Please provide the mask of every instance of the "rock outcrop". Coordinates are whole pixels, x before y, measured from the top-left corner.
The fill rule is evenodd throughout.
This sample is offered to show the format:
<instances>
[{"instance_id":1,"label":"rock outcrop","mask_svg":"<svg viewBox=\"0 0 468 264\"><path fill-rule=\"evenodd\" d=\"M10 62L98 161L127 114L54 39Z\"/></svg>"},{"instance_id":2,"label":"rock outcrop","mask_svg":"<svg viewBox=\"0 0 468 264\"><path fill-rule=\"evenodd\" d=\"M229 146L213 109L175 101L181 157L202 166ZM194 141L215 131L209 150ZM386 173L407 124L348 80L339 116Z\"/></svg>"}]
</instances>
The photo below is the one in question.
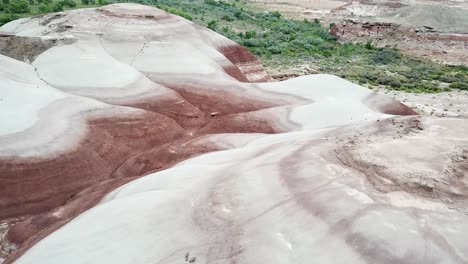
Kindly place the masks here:
<instances>
[{"instance_id":1,"label":"rock outcrop","mask_svg":"<svg viewBox=\"0 0 468 264\"><path fill-rule=\"evenodd\" d=\"M331 28L330 33L342 42L348 42L365 44L370 41L375 45L379 47L394 47L409 55L423 57L436 61L452 65L468 65L468 34L460 33L454 33L436 32L432 27L426 26L427 27L414 28L395 23L383 22L364 22L352 20L347 20L338 23Z\"/></svg>"},{"instance_id":2,"label":"rock outcrop","mask_svg":"<svg viewBox=\"0 0 468 264\"><path fill-rule=\"evenodd\" d=\"M467 120L420 117L405 105L334 76L314 74L274 83L259 63L246 49L211 31L157 9L135 4L113 4L101 8L77 10L14 21L0 28L6 41L0 44L0 149L0 212L2 239L0 248L6 263L282 263L467 263L468 249L464 239L468 234L467 179L468 163ZM36 48L23 53L23 41Z\"/></svg>"}]
</instances>

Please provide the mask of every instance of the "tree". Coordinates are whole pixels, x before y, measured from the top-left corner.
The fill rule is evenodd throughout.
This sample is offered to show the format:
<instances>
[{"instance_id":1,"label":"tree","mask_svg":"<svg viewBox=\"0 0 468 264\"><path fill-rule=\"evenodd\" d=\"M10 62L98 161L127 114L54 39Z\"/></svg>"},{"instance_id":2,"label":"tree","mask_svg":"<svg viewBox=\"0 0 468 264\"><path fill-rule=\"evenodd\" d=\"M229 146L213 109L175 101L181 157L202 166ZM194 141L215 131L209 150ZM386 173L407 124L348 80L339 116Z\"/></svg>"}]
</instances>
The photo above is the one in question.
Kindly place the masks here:
<instances>
[{"instance_id":1,"label":"tree","mask_svg":"<svg viewBox=\"0 0 468 264\"><path fill-rule=\"evenodd\" d=\"M61 1L57 2L55 2L52 6L53 13L54 12L60 12L64 10L63 6L63 2Z\"/></svg>"},{"instance_id":2,"label":"tree","mask_svg":"<svg viewBox=\"0 0 468 264\"><path fill-rule=\"evenodd\" d=\"M217 22L216 20L212 20L208 23L207 27L212 30L215 30L217 26Z\"/></svg>"},{"instance_id":3,"label":"tree","mask_svg":"<svg viewBox=\"0 0 468 264\"><path fill-rule=\"evenodd\" d=\"M46 3L42 3L40 4L39 4L38 8L40 13L48 13L52 12L52 9L50 5Z\"/></svg>"},{"instance_id":4,"label":"tree","mask_svg":"<svg viewBox=\"0 0 468 264\"><path fill-rule=\"evenodd\" d=\"M272 15L278 19L282 16L281 15L278 11L275 11L271 13Z\"/></svg>"},{"instance_id":5,"label":"tree","mask_svg":"<svg viewBox=\"0 0 468 264\"><path fill-rule=\"evenodd\" d=\"M380 49L373 55L372 59L375 64L380 64L387 65L393 63L394 61L398 61L401 57L399 52L394 50L386 49Z\"/></svg>"},{"instance_id":6,"label":"tree","mask_svg":"<svg viewBox=\"0 0 468 264\"><path fill-rule=\"evenodd\" d=\"M255 38L257 34L256 31L246 31L244 35L244 36L246 39Z\"/></svg>"},{"instance_id":7,"label":"tree","mask_svg":"<svg viewBox=\"0 0 468 264\"><path fill-rule=\"evenodd\" d=\"M75 1L71 0L63 0L61 1L63 6L72 7L70 8L76 7L76 5Z\"/></svg>"},{"instance_id":8,"label":"tree","mask_svg":"<svg viewBox=\"0 0 468 264\"><path fill-rule=\"evenodd\" d=\"M15 20L19 18L19 16L15 14L0 14L0 26L9 22Z\"/></svg>"},{"instance_id":9,"label":"tree","mask_svg":"<svg viewBox=\"0 0 468 264\"><path fill-rule=\"evenodd\" d=\"M28 13L30 12L30 8L29 3L27 0L15 0L10 2L10 11L13 13Z\"/></svg>"}]
</instances>

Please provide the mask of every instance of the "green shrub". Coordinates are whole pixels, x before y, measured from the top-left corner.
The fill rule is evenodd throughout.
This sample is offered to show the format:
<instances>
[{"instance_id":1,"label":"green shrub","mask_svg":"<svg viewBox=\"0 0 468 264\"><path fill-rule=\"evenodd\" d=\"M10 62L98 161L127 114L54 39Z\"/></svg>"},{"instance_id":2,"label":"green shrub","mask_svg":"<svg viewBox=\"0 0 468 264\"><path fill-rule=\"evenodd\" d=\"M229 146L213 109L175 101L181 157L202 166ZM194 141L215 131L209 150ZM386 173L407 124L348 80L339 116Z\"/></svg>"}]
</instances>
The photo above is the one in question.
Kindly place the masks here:
<instances>
[{"instance_id":1,"label":"green shrub","mask_svg":"<svg viewBox=\"0 0 468 264\"><path fill-rule=\"evenodd\" d=\"M53 12L60 12L64 10L63 2L60 1L58 2L53 3L52 8Z\"/></svg>"},{"instance_id":2,"label":"green shrub","mask_svg":"<svg viewBox=\"0 0 468 264\"><path fill-rule=\"evenodd\" d=\"M4 12L6 12L4 13L9 12L9 4L0 3L0 11Z\"/></svg>"},{"instance_id":3,"label":"green shrub","mask_svg":"<svg viewBox=\"0 0 468 264\"><path fill-rule=\"evenodd\" d=\"M247 39L243 40L242 44L247 47L260 47L261 45L260 41L256 39Z\"/></svg>"},{"instance_id":4,"label":"green shrub","mask_svg":"<svg viewBox=\"0 0 468 264\"><path fill-rule=\"evenodd\" d=\"M76 7L76 2L72 0L62 0L60 1L65 8L65 6L68 7L72 8Z\"/></svg>"},{"instance_id":5,"label":"green shrub","mask_svg":"<svg viewBox=\"0 0 468 264\"><path fill-rule=\"evenodd\" d=\"M215 6L219 4L218 3L216 0L204 0L205 5L206 4Z\"/></svg>"},{"instance_id":6,"label":"green shrub","mask_svg":"<svg viewBox=\"0 0 468 264\"><path fill-rule=\"evenodd\" d=\"M45 3L41 3L40 5L39 3L38 9L40 13L48 13L53 12L53 10L51 6L49 4Z\"/></svg>"},{"instance_id":7,"label":"green shrub","mask_svg":"<svg viewBox=\"0 0 468 264\"><path fill-rule=\"evenodd\" d=\"M377 51L372 58L373 63L386 65L394 62L399 60L401 57L398 51L387 49L379 49Z\"/></svg>"},{"instance_id":8,"label":"green shrub","mask_svg":"<svg viewBox=\"0 0 468 264\"><path fill-rule=\"evenodd\" d=\"M275 11L271 13L272 16L278 19L282 16L281 15L278 11Z\"/></svg>"},{"instance_id":9,"label":"green shrub","mask_svg":"<svg viewBox=\"0 0 468 264\"><path fill-rule=\"evenodd\" d=\"M15 14L7 14L3 13L5 14L0 14L0 25L2 25L14 20L19 19L19 16Z\"/></svg>"},{"instance_id":10,"label":"green shrub","mask_svg":"<svg viewBox=\"0 0 468 264\"><path fill-rule=\"evenodd\" d=\"M216 30L218 22L215 20L211 20L208 24L207 26L209 29Z\"/></svg>"},{"instance_id":11,"label":"green shrub","mask_svg":"<svg viewBox=\"0 0 468 264\"><path fill-rule=\"evenodd\" d=\"M28 1L24 0L14 0L9 3L10 7L9 9L11 13L29 13L30 11L30 6Z\"/></svg>"},{"instance_id":12,"label":"green shrub","mask_svg":"<svg viewBox=\"0 0 468 264\"><path fill-rule=\"evenodd\" d=\"M455 89L468 90L468 83L464 82L466 83L458 82L454 82L450 84L449 87Z\"/></svg>"},{"instance_id":13,"label":"green shrub","mask_svg":"<svg viewBox=\"0 0 468 264\"><path fill-rule=\"evenodd\" d=\"M224 15L220 18L223 20L228 21L230 22L234 20L235 19L228 15Z\"/></svg>"},{"instance_id":14,"label":"green shrub","mask_svg":"<svg viewBox=\"0 0 468 264\"><path fill-rule=\"evenodd\" d=\"M246 39L255 38L257 34L256 31L248 31L246 32L245 32L244 36Z\"/></svg>"},{"instance_id":15,"label":"green shrub","mask_svg":"<svg viewBox=\"0 0 468 264\"><path fill-rule=\"evenodd\" d=\"M166 8L162 7L162 9L172 14L174 14L184 18L191 21L193 20L192 16L187 13L184 11L179 9L173 8ZM102 1L104 0L100 0L98 1Z\"/></svg>"},{"instance_id":16,"label":"green shrub","mask_svg":"<svg viewBox=\"0 0 468 264\"><path fill-rule=\"evenodd\" d=\"M241 19L242 15L242 12L238 10L238 11L235 12L234 15L237 19Z\"/></svg>"},{"instance_id":17,"label":"green shrub","mask_svg":"<svg viewBox=\"0 0 468 264\"><path fill-rule=\"evenodd\" d=\"M96 5L97 1L96 3L97 0L81 0L84 6L85 5ZM124 0L126 1L128 0Z\"/></svg>"}]
</instances>

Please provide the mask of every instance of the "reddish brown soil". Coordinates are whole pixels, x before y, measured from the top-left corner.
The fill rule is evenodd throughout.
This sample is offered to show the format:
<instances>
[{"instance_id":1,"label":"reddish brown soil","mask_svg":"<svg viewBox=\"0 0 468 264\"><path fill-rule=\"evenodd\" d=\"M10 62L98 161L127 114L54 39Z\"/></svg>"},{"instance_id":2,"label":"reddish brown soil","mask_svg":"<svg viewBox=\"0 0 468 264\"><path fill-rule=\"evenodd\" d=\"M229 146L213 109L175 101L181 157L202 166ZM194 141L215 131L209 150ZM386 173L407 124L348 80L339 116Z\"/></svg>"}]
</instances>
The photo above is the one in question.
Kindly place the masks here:
<instances>
[{"instance_id":1,"label":"reddish brown soil","mask_svg":"<svg viewBox=\"0 0 468 264\"><path fill-rule=\"evenodd\" d=\"M89 122L90 132L77 149L55 159L39 161L4 161L0 169L0 197L5 205L0 218L29 214L38 214L10 228L5 240L14 244L20 249L5 262L10 263L38 241L97 203L106 193L127 182L143 175L163 169L188 158L218 149L215 145L200 143L174 121L160 114L148 113L147 115L133 119L98 119ZM206 130L202 133L215 132L259 132L274 133L272 126L262 122L251 121L251 126L244 126L237 122L233 127L221 121L223 125L215 131ZM195 95L189 97L198 102L199 108L206 109L214 102L202 97L197 101ZM191 129L195 123L206 125L206 112L198 110L199 116L190 118L203 121L192 122ZM260 106L245 101L241 108L256 109ZM230 109L225 104L222 110L226 112L235 112L241 109ZM220 117L209 115L209 121ZM188 124L186 120L179 119L179 123ZM57 210L45 212L58 207ZM84 189L82 193L76 194Z\"/></svg>"},{"instance_id":2,"label":"reddish brown soil","mask_svg":"<svg viewBox=\"0 0 468 264\"><path fill-rule=\"evenodd\" d=\"M18 223L9 229L4 239L7 241L16 245L19 248L5 260L4 264L12 263L16 260L35 244L45 237L61 227L78 215L90 208L94 206L102 199L104 195L122 185L137 178L135 177L131 178L125 178L108 180L95 184L72 197L65 205L58 207L54 210L49 212L36 215Z\"/></svg>"},{"instance_id":3,"label":"reddish brown soil","mask_svg":"<svg viewBox=\"0 0 468 264\"><path fill-rule=\"evenodd\" d=\"M124 105L142 109L149 111L158 113L166 116L176 121L179 125L185 129L189 130L198 128L205 125L206 121L204 117L205 114L196 106L186 100L181 101L167 100L161 100L158 98L149 98L141 102L125 104Z\"/></svg>"},{"instance_id":4,"label":"reddish brown soil","mask_svg":"<svg viewBox=\"0 0 468 264\"><path fill-rule=\"evenodd\" d=\"M1 204L0 219L19 216L26 214L35 214L50 210L63 204L73 195L85 188L109 178L113 171L118 166L130 155L182 138L186 133L177 123L163 115L147 112L146 114L129 118L97 119L88 121L89 133L79 144L76 148L53 159L31 160L17 159L3 160L0 169L0 198Z\"/></svg>"},{"instance_id":5,"label":"reddish brown soil","mask_svg":"<svg viewBox=\"0 0 468 264\"><path fill-rule=\"evenodd\" d=\"M225 132L230 133L268 133L270 134L279 132L272 125L271 123L266 120L255 120L251 115L245 114L235 114L227 116L216 119L200 130L200 133L205 133L209 134Z\"/></svg>"},{"instance_id":6,"label":"reddish brown soil","mask_svg":"<svg viewBox=\"0 0 468 264\"><path fill-rule=\"evenodd\" d=\"M245 82L261 82L270 81L273 79L267 74L266 74L262 66L252 53L251 53L245 48L239 45L233 45L220 48L219 50L229 61L233 63L236 67L229 67L224 69L228 74L240 81Z\"/></svg>"},{"instance_id":7,"label":"reddish brown soil","mask_svg":"<svg viewBox=\"0 0 468 264\"><path fill-rule=\"evenodd\" d=\"M409 107L405 105L400 102L381 95L376 93L373 93L364 100L364 104L376 111L387 114L392 115L399 115L403 116L410 115L420 115Z\"/></svg>"},{"instance_id":8,"label":"reddish brown soil","mask_svg":"<svg viewBox=\"0 0 468 264\"><path fill-rule=\"evenodd\" d=\"M220 148L216 145L203 140L203 136L199 136L195 137L189 137L170 143L152 149L131 157L121 164L122 165L114 171L112 177L117 178L121 178L145 175L165 169L179 162L204 153L220 150Z\"/></svg>"},{"instance_id":9,"label":"reddish brown soil","mask_svg":"<svg viewBox=\"0 0 468 264\"><path fill-rule=\"evenodd\" d=\"M75 149L52 158L45 158L34 160L13 158L1 161L0 172L0 219L28 215L34 215L18 223L9 229L1 246L12 243L19 249L8 257L5 263L11 263L37 242L75 217L95 205L106 194L119 186L139 177L168 167L183 160L203 153L218 150L217 146L202 140L202 134L232 132L249 133L253 132L272 133L278 132L266 121L244 120L255 116L244 116L241 122L232 119L232 115L273 107L277 104L249 99L247 95L243 96L235 95L243 92L242 88L225 91L219 90L215 93L198 87L166 84L180 94L184 100L177 102L155 98L148 98L142 102L134 104L122 104L148 110L143 115L124 118L110 118L93 119L88 121L88 133ZM247 69L256 69L255 74L269 77L255 58L243 48L232 47L224 50L229 58L238 68L226 69L231 75L242 81L249 81ZM252 64L256 67L245 67Z\"/></svg>"}]
</instances>

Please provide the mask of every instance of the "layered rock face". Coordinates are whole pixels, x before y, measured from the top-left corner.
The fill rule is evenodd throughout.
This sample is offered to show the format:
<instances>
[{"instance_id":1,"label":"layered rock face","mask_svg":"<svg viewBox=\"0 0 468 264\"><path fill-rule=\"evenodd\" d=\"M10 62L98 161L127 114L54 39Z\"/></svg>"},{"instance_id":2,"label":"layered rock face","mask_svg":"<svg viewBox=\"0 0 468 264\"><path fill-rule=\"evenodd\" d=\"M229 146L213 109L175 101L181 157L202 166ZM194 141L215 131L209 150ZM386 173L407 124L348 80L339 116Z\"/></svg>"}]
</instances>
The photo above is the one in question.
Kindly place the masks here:
<instances>
[{"instance_id":1,"label":"layered rock face","mask_svg":"<svg viewBox=\"0 0 468 264\"><path fill-rule=\"evenodd\" d=\"M415 28L410 28L395 23L377 22L364 22L349 20L334 25L331 30L331 34L338 38L342 42L348 42L365 44L369 41L380 47L384 47L388 46L397 48L403 52L410 55L428 58L437 61L449 64L464 65L468 65L468 34L460 33L452 33L436 32L429 27Z\"/></svg>"},{"instance_id":2,"label":"layered rock face","mask_svg":"<svg viewBox=\"0 0 468 264\"><path fill-rule=\"evenodd\" d=\"M7 263L338 263L467 263L468 246L464 241L468 234L467 179L468 163L467 120L424 118L400 103L334 76L324 75L305 76L281 82L272 82L253 55L242 47L211 31L157 9L133 4L115 4L96 9L85 9L14 21L0 28L3 38L0 60L0 218L10 226L3 235L1 249ZM23 43L29 45L25 53Z\"/></svg>"}]
</instances>

